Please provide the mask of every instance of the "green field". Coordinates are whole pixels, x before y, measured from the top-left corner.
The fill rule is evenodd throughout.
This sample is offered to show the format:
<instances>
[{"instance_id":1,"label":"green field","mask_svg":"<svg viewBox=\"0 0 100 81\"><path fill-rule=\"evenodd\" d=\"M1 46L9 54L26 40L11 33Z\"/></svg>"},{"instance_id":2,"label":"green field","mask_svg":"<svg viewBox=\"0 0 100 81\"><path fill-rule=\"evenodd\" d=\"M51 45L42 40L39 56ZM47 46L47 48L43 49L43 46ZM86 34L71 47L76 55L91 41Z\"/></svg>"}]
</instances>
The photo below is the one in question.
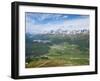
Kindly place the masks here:
<instances>
[{"instance_id":1,"label":"green field","mask_svg":"<svg viewBox=\"0 0 100 81\"><path fill-rule=\"evenodd\" d=\"M33 38L29 39L31 38L26 37L26 58L25 63L26 61L25 67L27 68L44 67L48 67L65 66L76 66L85 65L89 65L89 34L87 33L84 34L82 33L74 35L64 35L66 36L60 35L43 35L33 36ZM52 42L48 43L44 43L40 42L38 43L36 42L32 42L33 39L38 39L38 38L42 40L48 40Z\"/></svg>"}]
</instances>

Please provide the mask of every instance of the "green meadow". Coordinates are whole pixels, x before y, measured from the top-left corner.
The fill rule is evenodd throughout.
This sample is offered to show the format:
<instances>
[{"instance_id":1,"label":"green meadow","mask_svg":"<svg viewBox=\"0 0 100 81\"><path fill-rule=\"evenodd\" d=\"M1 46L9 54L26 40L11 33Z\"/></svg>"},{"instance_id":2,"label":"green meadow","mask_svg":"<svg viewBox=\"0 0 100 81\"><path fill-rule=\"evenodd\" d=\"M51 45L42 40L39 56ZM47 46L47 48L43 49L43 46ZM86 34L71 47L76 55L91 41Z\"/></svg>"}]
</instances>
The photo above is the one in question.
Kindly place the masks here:
<instances>
[{"instance_id":1,"label":"green meadow","mask_svg":"<svg viewBox=\"0 0 100 81\"><path fill-rule=\"evenodd\" d=\"M60 35L56 35L52 34L54 35L49 34L41 35L35 35L30 38L29 36L31 35L26 35L26 50L25 67L28 68L45 67L50 67L67 66L74 66L89 65L89 33L79 33L81 34L76 34L62 35L58 34ZM37 41L39 42L35 41L36 42L32 41L35 39L36 40L43 40L41 41ZM49 40L49 43L48 41L46 42L45 40Z\"/></svg>"}]
</instances>

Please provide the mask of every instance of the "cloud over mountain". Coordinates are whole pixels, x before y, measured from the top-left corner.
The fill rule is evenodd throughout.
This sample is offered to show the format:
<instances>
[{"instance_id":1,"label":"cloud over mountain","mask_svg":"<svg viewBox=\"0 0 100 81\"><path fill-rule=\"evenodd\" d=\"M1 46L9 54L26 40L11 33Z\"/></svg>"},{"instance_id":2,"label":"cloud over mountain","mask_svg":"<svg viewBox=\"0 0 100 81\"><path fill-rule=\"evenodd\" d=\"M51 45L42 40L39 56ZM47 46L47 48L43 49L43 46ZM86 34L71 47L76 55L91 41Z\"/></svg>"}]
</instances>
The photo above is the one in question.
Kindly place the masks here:
<instances>
[{"instance_id":1,"label":"cloud over mountain","mask_svg":"<svg viewBox=\"0 0 100 81\"><path fill-rule=\"evenodd\" d=\"M85 29L89 29L89 21L90 23L89 19L89 15L82 15L68 14L58 14L44 13L36 13L26 12L26 16L25 14L26 18L26 32L35 34L36 33L40 33L45 31L49 31L48 32L52 30L56 30L60 28L60 29L65 30L78 30Z\"/></svg>"}]
</instances>

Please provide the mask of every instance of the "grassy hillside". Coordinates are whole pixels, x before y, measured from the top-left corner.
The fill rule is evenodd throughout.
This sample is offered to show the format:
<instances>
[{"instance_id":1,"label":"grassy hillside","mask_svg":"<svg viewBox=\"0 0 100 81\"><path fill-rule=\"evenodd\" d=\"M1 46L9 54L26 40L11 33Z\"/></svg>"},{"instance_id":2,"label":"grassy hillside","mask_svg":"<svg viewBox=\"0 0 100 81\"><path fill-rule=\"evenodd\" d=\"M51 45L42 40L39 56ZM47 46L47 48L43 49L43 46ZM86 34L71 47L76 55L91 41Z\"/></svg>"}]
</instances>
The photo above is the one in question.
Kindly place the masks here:
<instances>
[{"instance_id":1,"label":"grassy hillside","mask_svg":"<svg viewBox=\"0 0 100 81\"><path fill-rule=\"evenodd\" d=\"M26 61L25 59L26 63L26 68L44 67L48 67L65 66L74 66L85 65L89 65L89 34L87 33L79 33L81 34L65 35L49 35L51 34L43 35L37 35L30 38L29 36L26 36ZM33 40L47 40L51 41L47 43L39 42L33 42Z\"/></svg>"}]
</instances>

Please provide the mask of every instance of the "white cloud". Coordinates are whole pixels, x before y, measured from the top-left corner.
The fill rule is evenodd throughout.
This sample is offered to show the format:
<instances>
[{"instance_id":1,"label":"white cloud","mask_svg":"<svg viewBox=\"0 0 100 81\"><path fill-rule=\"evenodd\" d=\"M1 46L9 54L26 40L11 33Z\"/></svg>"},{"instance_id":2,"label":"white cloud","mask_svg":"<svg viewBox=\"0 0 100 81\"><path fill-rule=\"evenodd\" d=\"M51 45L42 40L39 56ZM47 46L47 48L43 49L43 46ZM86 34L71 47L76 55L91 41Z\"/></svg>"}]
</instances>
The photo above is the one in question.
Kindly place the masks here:
<instances>
[{"instance_id":1,"label":"white cloud","mask_svg":"<svg viewBox=\"0 0 100 81\"><path fill-rule=\"evenodd\" d=\"M76 30L85 29L89 29L89 22L90 24L89 18L78 18L80 19L69 20L65 20L64 22L56 24L52 24L48 23L49 24L41 25L39 24L35 25L30 22L27 22L26 27L26 32L35 33L39 33L45 31L56 30L60 28L60 29L65 30Z\"/></svg>"}]
</instances>

